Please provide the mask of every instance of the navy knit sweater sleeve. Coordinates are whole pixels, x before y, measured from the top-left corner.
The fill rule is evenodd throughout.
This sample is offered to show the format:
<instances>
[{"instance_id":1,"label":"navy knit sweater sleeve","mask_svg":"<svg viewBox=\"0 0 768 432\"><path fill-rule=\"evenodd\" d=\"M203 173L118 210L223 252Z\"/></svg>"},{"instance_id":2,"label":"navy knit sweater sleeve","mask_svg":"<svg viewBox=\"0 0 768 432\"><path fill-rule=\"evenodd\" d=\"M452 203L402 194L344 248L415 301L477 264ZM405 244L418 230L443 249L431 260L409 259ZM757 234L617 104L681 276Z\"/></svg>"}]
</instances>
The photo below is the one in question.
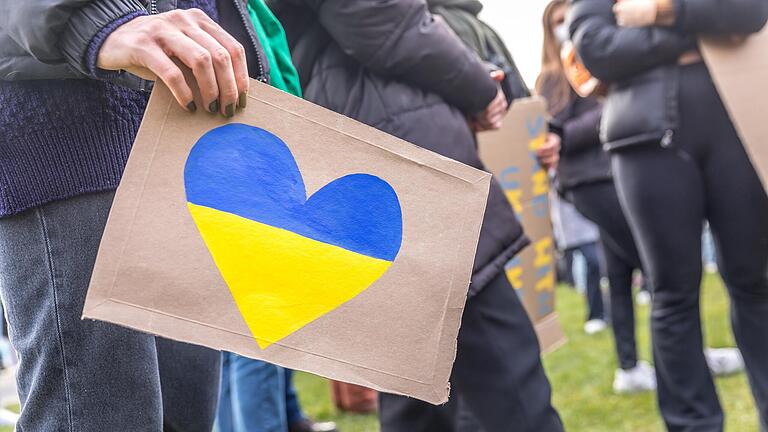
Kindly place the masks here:
<instances>
[{"instance_id":1,"label":"navy knit sweater sleeve","mask_svg":"<svg viewBox=\"0 0 768 432\"><path fill-rule=\"evenodd\" d=\"M87 62L92 79L72 80L39 80L8 82L0 81L0 148L0 218L20 213L45 203L86 193L114 189L118 185L148 100L148 94L118 86L104 81L117 72L104 71L96 68L97 54L104 41L114 29L143 13L135 13L118 19L100 31L89 44ZM218 16L214 0L178 0L178 8L200 8L216 21Z\"/></svg>"}]
</instances>

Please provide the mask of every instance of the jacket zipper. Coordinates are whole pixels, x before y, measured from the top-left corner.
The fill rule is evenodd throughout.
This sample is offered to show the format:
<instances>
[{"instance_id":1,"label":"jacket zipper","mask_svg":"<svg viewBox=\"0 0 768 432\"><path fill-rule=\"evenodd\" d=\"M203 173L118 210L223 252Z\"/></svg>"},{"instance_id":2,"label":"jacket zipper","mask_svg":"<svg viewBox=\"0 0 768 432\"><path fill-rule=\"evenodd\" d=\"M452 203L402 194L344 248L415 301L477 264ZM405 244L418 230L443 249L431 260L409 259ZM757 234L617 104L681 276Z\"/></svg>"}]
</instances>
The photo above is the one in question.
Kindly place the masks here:
<instances>
[{"instance_id":1,"label":"jacket zipper","mask_svg":"<svg viewBox=\"0 0 768 432\"><path fill-rule=\"evenodd\" d=\"M264 83L268 82L265 72L265 68L261 56L259 48L260 44L258 44L249 24L249 19L242 7L240 0L232 0L238 12L255 51L256 55L256 61L258 69L258 80ZM149 14L153 15L158 13L157 0L149 0Z\"/></svg>"},{"instance_id":2,"label":"jacket zipper","mask_svg":"<svg viewBox=\"0 0 768 432\"><path fill-rule=\"evenodd\" d=\"M268 82L265 72L265 68L261 56L259 47L260 45L257 41L256 36L254 35L250 25L249 19L243 8L240 0L232 0L241 18L243 24L249 37L256 54L256 61L258 69L258 80L264 83Z\"/></svg>"}]
</instances>

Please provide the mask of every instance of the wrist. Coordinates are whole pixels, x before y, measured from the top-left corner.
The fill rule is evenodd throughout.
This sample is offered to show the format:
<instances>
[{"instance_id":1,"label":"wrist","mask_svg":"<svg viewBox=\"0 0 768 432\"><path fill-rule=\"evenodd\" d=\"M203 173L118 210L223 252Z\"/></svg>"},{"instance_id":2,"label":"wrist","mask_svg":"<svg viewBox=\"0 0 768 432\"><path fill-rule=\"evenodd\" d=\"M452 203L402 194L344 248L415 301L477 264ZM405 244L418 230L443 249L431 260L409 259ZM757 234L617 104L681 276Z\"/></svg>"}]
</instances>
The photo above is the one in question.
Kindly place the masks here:
<instances>
[{"instance_id":1,"label":"wrist","mask_svg":"<svg viewBox=\"0 0 768 432\"><path fill-rule=\"evenodd\" d=\"M147 15L147 11L138 11L128 14L113 21L99 31L89 43L86 53L85 64L88 75L95 78L104 79L108 78L113 75L120 73L117 71L106 71L98 67L98 57L102 46L106 40L117 28L138 17Z\"/></svg>"},{"instance_id":2,"label":"wrist","mask_svg":"<svg viewBox=\"0 0 768 432\"><path fill-rule=\"evenodd\" d=\"M670 27L675 25L676 19L675 9L673 0L655 0L657 10L656 15L655 24L661 26L665 26Z\"/></svg>"}]
</instances>

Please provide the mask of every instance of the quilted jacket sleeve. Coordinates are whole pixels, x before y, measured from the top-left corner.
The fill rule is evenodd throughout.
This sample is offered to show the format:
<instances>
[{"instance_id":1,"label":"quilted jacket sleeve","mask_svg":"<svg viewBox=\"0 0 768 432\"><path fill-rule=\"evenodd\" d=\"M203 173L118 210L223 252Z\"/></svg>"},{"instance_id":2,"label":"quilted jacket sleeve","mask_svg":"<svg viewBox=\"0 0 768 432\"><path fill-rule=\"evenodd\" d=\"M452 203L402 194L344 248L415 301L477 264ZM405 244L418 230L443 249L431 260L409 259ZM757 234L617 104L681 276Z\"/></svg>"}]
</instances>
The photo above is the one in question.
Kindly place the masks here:
<instances>
[{"instance_id":1,"label":"quilted jacket sleeve","mask_svg":"<svg viewBox=\"0 0 768 432\"><path fill-rule=\"evenodd\" d=\"M613 9L614 0L573 0L569 15L569 26L572 39L584 64L594 76L606 82L615 82L638 74L658 66L676 61L680 55L696 46L695 38L675 29L658 27L631 28L619 27L616 23Z\"/></svg>"},{"instance_id":2,"label":"quilted jacket sleeve","mask_svg":"<svg viewBox=\"0 0 768 432\"><path fill-rule=\"evenodd\" d=\"M86 56L90 41L108 24L130 14L145 12L144 4L138 0L0 0L0 25L17 44L35 58L45 63L60 63L64 60L77 70L88 74Z\"/></svg>"},{"instance_id":3,"label":"quilted jacket sleeve","mask_svg":"<svg viewBox=\"0 0 768 432\"><path fill-rule=\"evenodd\" d=\"M434 16L430 13L424 0L303 0L314 9L322 25L345 52L369 69L379 74L412 83L418 87L438 94L451 104L468 113L475 113L484 109L496 95L497 86L489 76L489 70L478 57L465 46L441 18Z\"/></svg>"}]
</instances>

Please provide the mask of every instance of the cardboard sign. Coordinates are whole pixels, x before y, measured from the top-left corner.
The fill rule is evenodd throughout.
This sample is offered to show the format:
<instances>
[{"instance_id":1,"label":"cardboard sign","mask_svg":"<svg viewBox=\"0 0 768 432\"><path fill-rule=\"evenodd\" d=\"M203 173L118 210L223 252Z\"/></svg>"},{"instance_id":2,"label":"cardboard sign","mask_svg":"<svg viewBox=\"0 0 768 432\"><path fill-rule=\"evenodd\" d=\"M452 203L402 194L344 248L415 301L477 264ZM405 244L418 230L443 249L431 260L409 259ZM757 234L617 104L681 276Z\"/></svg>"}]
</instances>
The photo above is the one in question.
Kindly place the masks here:
<instances>
[{"instance_id":1,"label":"cardboard sign","mask_svg":"<svg viewBox=\"0 0 768 432\"><path fill-rule=\"evenodd\" d=\"M745 41L737 41L730 39L702 39L700 46L715 84L754 166L762 181L764 188L768 189L768 125L766 114L768 110L768 26L758 34L750 36Z\"/></svg>"},{"instance_id":2,"label":"cardboard sign","mask_svg":"<svg viewBox=\"0 0 768 432\"><path fill-rule=\"evenodd\" d=\"M163 85L156 86L115 199L97 259L83 315L165 337L227 351L383 391L411 396L433 403L446 402L456 343L491 178L489 174L443 157L257 82L252 82L247 109L230 120L203 112L192 114L183 111Z\"/></svg>"},{"instance_id":3,"label":"cardboard sign","mask_svg":"<svg viewBox=\"0 0 768 432\"><path fill-rule=\"evenodd\" d=\"M547 125L546 103L540 98L515 100L504 121L504 125L500 130L481 133L479 137L480 156L484 164L498 179L532 243L505 266L508 278L519 294L527 311L535 325L543 351L550 351L565 343L565 338L554 311L555 292L555 268L554 243L550 219L548 198L549 180L546 172L540 165L533 151L545 141L548 130Z\"/></svg>"}]
</instances>

